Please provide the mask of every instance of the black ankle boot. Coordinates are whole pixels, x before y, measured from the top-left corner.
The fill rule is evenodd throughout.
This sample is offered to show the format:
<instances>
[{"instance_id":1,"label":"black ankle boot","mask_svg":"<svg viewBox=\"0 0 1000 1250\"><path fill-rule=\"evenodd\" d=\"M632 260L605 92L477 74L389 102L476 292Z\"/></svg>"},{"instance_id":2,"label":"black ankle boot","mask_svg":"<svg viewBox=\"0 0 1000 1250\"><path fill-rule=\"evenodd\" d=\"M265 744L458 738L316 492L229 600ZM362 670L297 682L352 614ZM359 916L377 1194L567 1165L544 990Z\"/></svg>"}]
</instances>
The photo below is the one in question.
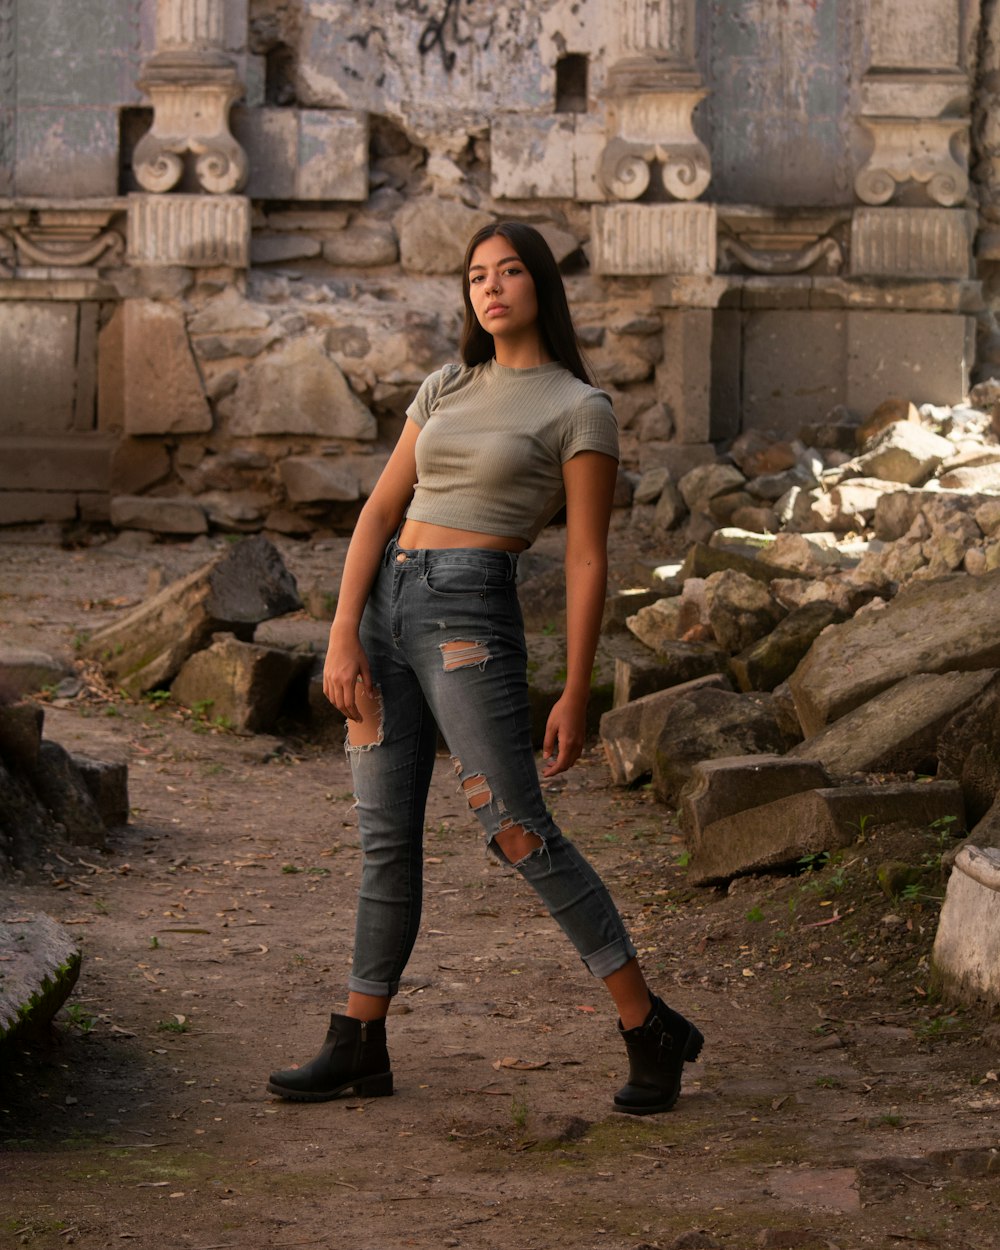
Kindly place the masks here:
<instances>
[{"instance_id":1,"label":"black ankle boot","mask_svg":"<svg viewBox=\"0 0 1000 1250\"><path fill-rule=\"evenodd\" d=\"M639 1115L668 1111L674 1106L680 1091L682 1071L685 1061L693 1062L700 1053L704 1040L700 1031L682 1016L668 1007L657 996L652 996L652 1008L643 1025L628 1031L619 1026L628 1053L629 1071L628 1083L615 1094L614 1105L617 1111Z\"/></svg>"},{"instance_id":2,"label":"black ankle boot","mask_svg":"<svg viewBox=\"0 0 1000 1250\"><path fill-rule=\"evenodd\" d=\"M385 1020L366 1022L332 1013L328 1033L319 1054L312 1060L301 1067L271 1073L267 1086L268 1092L293 1101L325 1101L350 1091L359 1096L373 1097L388 1096L393 1093L393 1082L386 1042Z\"/></svg>"}]
</instances>

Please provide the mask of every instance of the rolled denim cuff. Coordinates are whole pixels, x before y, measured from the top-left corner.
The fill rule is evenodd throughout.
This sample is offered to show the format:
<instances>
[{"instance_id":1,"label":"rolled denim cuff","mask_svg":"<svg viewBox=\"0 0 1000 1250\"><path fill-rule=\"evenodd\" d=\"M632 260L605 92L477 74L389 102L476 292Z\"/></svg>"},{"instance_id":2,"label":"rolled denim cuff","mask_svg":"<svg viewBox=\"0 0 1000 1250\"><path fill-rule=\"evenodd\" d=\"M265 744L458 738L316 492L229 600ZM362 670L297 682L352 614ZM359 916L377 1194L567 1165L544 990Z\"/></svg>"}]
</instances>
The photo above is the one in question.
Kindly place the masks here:
<instances>
[{"instance_id":1,"label":"rolled denim cuff","mask_svg":"<svg viewBox=\"0 0 1000 1250\"><path fill-rule=\"evenodd\" d=\"M591 954L582 957L585 964L591 973L602 980L617 971L637 955L637 950L627 936L606 946Z\"/></svg>"},{"instance_id":2,"label":"rolled denim cuff","mask_svg":"<svg viewBox=\"0 0 1000 1250\"><path fill-rule=\"evenodd\" d=\"M347 987L349 992L378 997L393 997L399 992L399 981L385 982L380 982L365 980L352 975L348 978Z\"/></svg>"}]
</instances>

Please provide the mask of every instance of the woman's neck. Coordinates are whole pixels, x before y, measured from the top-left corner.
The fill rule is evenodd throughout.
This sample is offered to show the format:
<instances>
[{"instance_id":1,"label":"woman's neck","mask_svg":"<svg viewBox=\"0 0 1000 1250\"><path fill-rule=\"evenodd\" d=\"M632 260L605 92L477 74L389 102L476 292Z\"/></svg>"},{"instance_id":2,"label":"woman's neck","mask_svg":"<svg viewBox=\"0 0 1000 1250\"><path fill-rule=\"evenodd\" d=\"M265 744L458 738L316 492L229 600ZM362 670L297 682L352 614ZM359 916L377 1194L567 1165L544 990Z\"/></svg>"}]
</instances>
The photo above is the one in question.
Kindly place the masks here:
<instances>
[{"instance_id":1,"label":"woman's neck","mask_svg":"<svg viewBox=\"0 0 1000 1250\"><path fill-rule=\"evenodd\" d=\"M530 338L513 341L498 338L494 338L496 362L502 366L516 369L531 368L553 362L553 358L546 349L539 336L532 336Z\"/></svg>"}]
</instances>

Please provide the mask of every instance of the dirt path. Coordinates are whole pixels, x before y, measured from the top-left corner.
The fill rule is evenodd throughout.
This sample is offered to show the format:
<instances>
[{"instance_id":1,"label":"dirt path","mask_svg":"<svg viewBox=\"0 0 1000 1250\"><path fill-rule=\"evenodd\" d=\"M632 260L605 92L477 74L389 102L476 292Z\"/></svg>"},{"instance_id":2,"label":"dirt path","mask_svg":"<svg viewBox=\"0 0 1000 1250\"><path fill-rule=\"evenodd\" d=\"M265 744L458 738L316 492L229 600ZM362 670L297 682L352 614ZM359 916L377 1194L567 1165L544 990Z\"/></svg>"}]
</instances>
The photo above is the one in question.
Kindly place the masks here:
<instances>
[{"instance_id":1,"label":"dirt path","mask_svg":"<svg viewBox=\"0 0 1000 1250\"><path fill-rule=\"evenodd\" d=\"M299 1106L273 1101L263 1089L268 1069L311 1057L339 1001L349 961L359 857L346 762L337 747L211 731L162 707L82 698L47 710L46 733L71 748L129 760L133 819L104 853L54 856L38 882L0 889L3 918L43 909L74 928L86 952L82 978L52 1040L0 1069L0 1245L60 1246L437 1248L814 1247L984 1247L997 1244L998 1033L926 996L934 907L888 902L874 883L874 866L895 848L888 830L817 873L744 882L727 895L689 889L671 815L644 792L613 791L596 750L547 792L558 818L593 858L621 903L656 987L705 1031L706 1045L673 1114L634 1120L609 1110L625 1066L610 1004L519 878L489 860L444 759L439 764L428 812L425 925L389 1026L397 1093L393 1098ZM49 544L1 547L0 625L7 640L57 647L142 596L153 554L173 576L207 557L204 549L61 551ZM294 547L285 555L301 580L336 555Z\"/></svg>"}]
</instances>

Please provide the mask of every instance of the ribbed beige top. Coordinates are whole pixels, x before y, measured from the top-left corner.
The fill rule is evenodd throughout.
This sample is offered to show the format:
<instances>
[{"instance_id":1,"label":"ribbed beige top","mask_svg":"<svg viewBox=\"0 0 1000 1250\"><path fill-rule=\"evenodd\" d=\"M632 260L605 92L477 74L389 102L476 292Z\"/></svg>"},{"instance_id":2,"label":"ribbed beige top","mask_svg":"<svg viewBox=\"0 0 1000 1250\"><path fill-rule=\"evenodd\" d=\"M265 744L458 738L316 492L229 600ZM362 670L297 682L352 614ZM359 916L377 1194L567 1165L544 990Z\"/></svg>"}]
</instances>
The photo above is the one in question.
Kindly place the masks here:
<instances>
[{"instance_id":1,"label":"ribbed beige top","mask_svg":"<svg viewBox=\"0 0 1000 1250\"><path fill-rule=\"evenodd\" d=\"M561 465L581 451L594 450L619 459L617 424L608 394L582 382L558 363L523 369L507 368L494 360L473 367L451 364L429 375L406 413L422 429L416 443L417 485L407 513L408 518L451 527L523 539L530 544L565 501Z\"/></svg>"}]
</instances>

